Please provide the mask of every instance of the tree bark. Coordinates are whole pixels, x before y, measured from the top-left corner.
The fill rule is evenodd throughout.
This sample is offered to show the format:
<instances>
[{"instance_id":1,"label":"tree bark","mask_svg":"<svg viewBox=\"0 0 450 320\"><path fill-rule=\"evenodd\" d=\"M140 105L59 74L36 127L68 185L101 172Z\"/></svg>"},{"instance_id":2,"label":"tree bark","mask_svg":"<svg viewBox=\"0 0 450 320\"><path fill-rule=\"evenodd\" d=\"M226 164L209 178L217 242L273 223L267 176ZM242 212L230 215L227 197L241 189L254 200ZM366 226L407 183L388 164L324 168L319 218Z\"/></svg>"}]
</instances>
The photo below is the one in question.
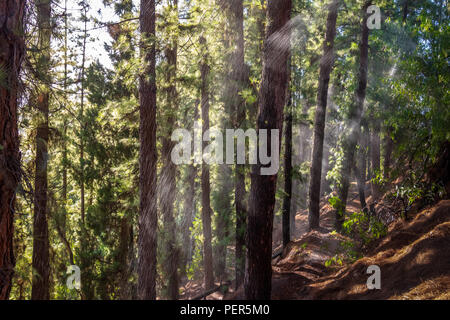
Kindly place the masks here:
<instances>
[{"instance_id":1,"label":"tree bark","mask_svg":"<svg viewBox=\"0 0 450 320\"><path fill-rule=\"evenodd\" d=\"M250 204L249 209L247 231L247 259L244 286L246 299L271 299L271 280L272 270L271 265L273 220L277 175L261 175L262 164L259 162L252 167L251 180ZM282 133L283 115L288 77L288 67L287 63L290 50L290 27L288 23L291 12L291 0L269 0L268 5L268 16L269 24L267 29L264 52L264 63L259 103L259 113L257 123L257 129L267 129L267 148L271 151L271 129L276 129ZM281 136L278 136L278 144Z\"/></svg>"},{"instance_id":2,"label":"tree bark","mask_svg":"<svg viewBox=\"0 0 450 320\"><path fill-rule=\"evenodd\" d=\"M39 38L38 48L40 57L39 64L37 67L39 79L41 83L37 101L38 117L37 121L35 170L34 205L33 234L33 245L32 266L35 273L32 280L32 287L31 300L48 300L50 296L50 288L49 273L50 269L49 254L49 246L47 212L47 187L48 183L47 178L48 147L49 131L48 119L49 113L49 84L50 80L48 77L50 66L50 58L49 53L51 37L51 4L50 0L38 0L36 4L38 18Z\"/></svg>"},{"instance_id":3,"label":"tree bark","mask_svg":"<svg viewBox=\"0 0 450 320\"><path fill-rule=\"evenodd\" d=\"M214 286L213 263L212 248L211 214L210 197L210 176L209 165L204 162L202 164L201 184L202 194L202 220L204 239L203 261L204 265L204 281L205 289L212 289ZM201 72L201 101L202 123L202 135L209 129L209 79L210 68L208 62L209 58L208 55L206 39L202 36L200 40L202 59L200 68ZM203 141L202 146L203 150L207 146L207 142Z\"/></svg>"},{"instance_id":4,"label":"tree bark","mask_svg":"<svg viewBox=\"0 0 450 320\"><path fill-rule=\"evenodd\" d=\"M290 241L291 237L291 213L292 183L292 102L290 90L289 89L289 94L287 108L287 112L285 120L286 123L285 134L284 173L284 193L282 215L282 229L283 247L286 247Z\"/></svg>"},{"instance_id":5,"label":"tree bark","mask_svg":"<svg viewBox=\"0 0 450 320\"><path fill-rule=\"evenodd\" d=\"M368 49L369 29L367 25L367 17L368 19L367 9L371 4L371 0L365 2L362 9L363 19L361 27L361 37L359 59L358 85L355 94L355 104L352 106L349 118L351 123L354 123L351 126L349 135L344 139L344 155L343 166L340 173L341 179L340 186L338 189L338 195L343 205L342 211L338 210L336 212L336 227L339 231L343 224L350 181L351 168L354 166L354 158L356 146L361 130L360 124L366 92L367 82L368 58Z\"/></svg>"},{"instance_id":6,"label":"tree bark","mask_svg":"<svg viewBox=\"0 0 450 320\"><path fill-rule=\"evenodd\" d=\"M235 3L232 4L234 21L233 25L236 31L237 43L236 50L234 54L233 73L236 84L234 96L236 97L235 105L234 109L236 113L236 117L234 125L234 129L242 128L246 117L245 103L239 93L245 87L249 74L246 67L244 57L244 29L243 0L235 0ZM247 211L244 202L246 192L245 185L245 165L240 165L236 164L235 171L235 197L236 219L236 282L236 288L244 282L245 266L245 231L247 219Z\"/></svg>"},{"instance_id":7,"label":"tree bark","mask_svg":"<svg viewBox=\"0 0 450 320\"><path fill-rule=\"evenodd\" d=\"M141 5L140 28L142 36L140 47L146 66L144 74L140 75L139 83L140 111L140 152L139 157L140 173L139 180L140 206L139 210L138 261L138 295L139 299L148 300L156 300L156 279L157 275L156 268L157 238L157 196L156 191L157 175L156 171L157 159L156 132L156 72L155 68L156 60L156 53L154 41L156 16L155 11L155 0L141 0Z\"/></svg>"},{"instance_id":8,"label":"tree bark","mask_svg":"<svg viewBox=\"0 0 450 320\"><path fill-rule=\"evenodd\" d=\"M234 129L243 129L244 122L246 118L245 102L239 92L246 87L248 76L247 68L245 64L244 55L244 11L243 0L221 1L221 6L226 10L229 29L230 42L234 49L230 55L231 71L226 82L228 87L226 91L225 102L228 106L227 108L230 112L230 118ZM235 165L234 185L236 220L235 238L236 242L235 261L235 268L236 278L235 282L236 288L243 282L245 269L245 244L246 210L244 200L246 191L245 188L245 165L239 164Z\"/></svg>"},{"instance_id":9,"label":"tree bark","mask_svg":"<svg viewBox=\"0 0 450 320\"><path fill-rule=\"evenodd\" d=\"M161 207L164 223L165 259L164 263L166 276L168 281L167 290L168 299L177 300L179 296L178 262L179 256L176 244L176 225L174 215L174 208L176 189L176 167L174 163L171 159L171 154L175 144L171 139L171 134L174 129L178 107L178 95L176 85L177 68L178 40L177 35L172 35L169 43L165 50L165 54L167 61L167 68L165 75L167 85L166 90L167 105L164 111L165 115L165 125L163 129L163 136L162 153L163 165L161 173L161 178L159 183L161 187ZM170 13L176 15L176 27L178 23L178 0L169 0Z\"/></svg>"},{"instance_id":10,"label":"tree bark","mask_svg":"<svg viewBox=\"0 0 450 320\"><path fill-rule=\"evenodd\" d=\"M317 102L317 107L315 116L314 135L314 139L310 175L309 202L309 229L315 229L319 227L320 201L321 181L324 137L326 113L330 75L332 70L334 58L334 41L336 33L336 29L337 13L339 4L339 0L332 0L329 6L327 21L327 29L323 48L324 52L320 64L320 69Z\"/></svg>"},{"instance_id":11,"label":"tree bark","mask_svg":"<svg viewBox=\"0 0 450 320\"><path fill-rule=\"evenodd\" d=\"M26 0L2 0L0 4L0 67L5 79L0 85L0 211L0 300L8 299L11 288L11 283L14 272L15 260L13 250L13 225L16 190L21 176L19 147L18 120L17 116L19 88L19 75L25 50L23 35L23 21Z\"/></svg>"}]
</instances>

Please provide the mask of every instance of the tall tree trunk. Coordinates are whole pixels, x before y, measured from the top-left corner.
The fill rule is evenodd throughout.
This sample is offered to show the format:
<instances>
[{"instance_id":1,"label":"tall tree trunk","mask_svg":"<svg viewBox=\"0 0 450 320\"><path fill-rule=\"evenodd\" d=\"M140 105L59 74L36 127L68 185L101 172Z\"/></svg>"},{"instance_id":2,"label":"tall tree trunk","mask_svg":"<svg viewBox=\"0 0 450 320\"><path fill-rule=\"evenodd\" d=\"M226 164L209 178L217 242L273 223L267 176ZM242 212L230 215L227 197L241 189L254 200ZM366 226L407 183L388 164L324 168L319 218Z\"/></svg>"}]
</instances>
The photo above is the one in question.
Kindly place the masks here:
<instances>
[{"instance_id":1,"label":"tall tree trunk","mask_svg":"<svg viewBox=\"0 0 450 320\"><path fill-rule=\"evenodd\" d=\"M213 262L212 249L211 213L210 198L210 174L209 165L203 162L202 167L201 181L202 197L202 220L204 240L203 260L205 277L204 278L205 289L208 290L214 288ZM209 79L210 68L208 62L209 58L208 55L206 39L202 36L200 40L202 59L200 68L201 72L201 101L202 123L202 135L209 129ZM203 140L203 150L208 144Z\"/></svg>"},{"instance_id":2,"label":"tall tree trunk","mask_svg":"<svg viewBox=\"0 0 450 320\"><path fill-rule=\"evenodd\" d=\"M64 13L64 76L63 83L64 95L64 99L66 102L68 98L67 95L67 88L68 66L68 13L67 0L65 0ZM62 162L63 170L63 185L62 193L64 204L64 208L67 200L67 163L68 159L67 140L67 131L68 123L66 119L64 120L63 135L63 164ZM65 224L66 218L64 215L64 232L65 230Z\"/></svg>"},{"instance_id":3,"label":"tall tree trunk","mask_svg":"<svg viewBox=\"0 0 450 320\"><path fill-rule=\"evenodd\" d=\"M329 6L327 21L327 27L325 39L323 46L323 55L320 64L320 69L317 102L317 106L315 118L314 133L314 139L310 175L309 200L309 229L315 229L319 227L320 201L321 181L324 137L326 113L330 75L332 70L334 58L334 41L336 33L336 29L337 13L339 4L339 0L332 0Z\"/></svg>"},{"instance_id":4,"label":"tall tree trunk","mask_svg":"<svg viewBox=\"0 0 450 320\"><path fill-rule=\"evenodd\" d=\"M31 299L36 300L48 300L50 296L50 287L49 274L50 270L49 255L49 246L47 212L47 173L49 128L48 124L49 106L49 84L50 80L48 76L50 68L50 58L49 54L50 50L51 32L51 4L50 0L40 0L36 2L39 33L39 42L38 47L40 58L38 68L38 75L41 83L37 101L38 115L38 120L36 138L35 182L34 207L33 232L33 245L32 266L35 273L32 280L32 288Z\"/></svg>"},{"instance_id":5,"label":"tall tree trunk","mask_svg":"<svg viewBox=\"0 0 450 320\"><path fill-rule=\"evenodd\" d=\"M3 0L0 4L0 65L1 71L4 75L4 79L0 84L0 210L0 300L8 299L11 288L11 283L14 272L15 260L13 252L13 226L15 199L15 195L21 174L19 149L18 118L17 114L19 90L19 75L25 50L23 35L23 21L26 0Z\"/></svg>"},{"instance_id":6,"label":"tall tree trunk","mask_svg":"<svg viewBox=\"0 0 450 320\"><path fill-rule=\"evenodd\" d=\"M234 78L236 82L236 87L234 95L236 98L234 109L236 113L236 117L234 125L234 129L243 128L246 117L245 103L240 95L240 91L244 89L249 75L249 70L245 64L244 55L244 29L243 0L236 0L232 7L233 9L234 23L236 32L237 40L236 50L234 54L233 69ZM236 219L236 254L235 258L236 262L236 288L244 282L245 267L245 233L247 218L247 210L244 201L246 192L245 185L245 165L240 165L236 164L235 169L235 197Z\"/></svg>"},{"instance_id":7,"label":"tall tree trunk","mask_svg":"<svg viewBox=\"0 0 450 320\"><path fill-rule=\"evenodd\" d=\"M367 9L371 4L371 0L365 2L362 9L363 19L361 27L361 36L359 60L359 64L358 83L355 94L355 103L351 109L349 118L350 122L357 125L351 125L350 134L344 139L344 155L343 166L340 173L341 177L341 182L338 191L338 195L343 205L342 209L336 211L336 226L339 231L341 229L344 218L350 180L351 169L354 165L354 158L356 146L361 130L360 124L366 92L367 82L368 58L368 49L369 29L367 25L368 14L367 13Z\"/></svg>"},{"instance_id":8,"label":"tall tree trunk","mask_svg":"<svg viewBox=\"0 0 450 320\"><path fill-rule=\"evenodd\" d=\"M156 53L154 41L151 37L155 37L155 24L156 20L155 5L155 0L141 0L140 4L141 12L146 14L141 14L140 19L141 40L140 47L146 66L145 72L140 77L139 82L140 86L139 90L140 104L140 141L139 168L140 172L139 181L140 206L139 211L138 260L138 295L139 299L150 300L156 300L156 279L157 275L156 268L157 238L157 196L156 192L157 174L156 117Z\"/></svg>"},{"instance_id":9,"label":"tall tree trunk","mask_svg":"<svg viewBox=\"0 0 450 320\"><path fill-rule=\"evenodd\" d=\"M290 241L291 237L291 209L292 187L292 121L292 105L291 90L289 90L288 96L287 111L285 119L286 124L285 133L284 173L284 193L282 213L282 229L283 247L286 247Z\"/></svg>"},{"instance_id":10,"label":"tall tree trunk","mask_svg":"<svg viewBox=\"0 0 450 320\"><path fill-rule=\"evenodd\" d=\"M84 270L81 274L81 296L83 300L91 300L94 296L94 286L88 281L92 276L92 265L87 254L88 250L88 235L85 223L85 174L84 170L85 166L85 136L86 124L84 119L85 97L85 78L86 56L86 45L88 36L87 23L88 19L87 15L88 11L88 5L84 0L81 4L83 8L82 18L84 25L82 47L82 58L80 79L81 85L81 91L79 117L80 126L79 139L80 150L79 151L79 162L80 166L79 170L80 188L80 195L81 227L80 225L81 233L80 245L81 257L80 259L81 263L81 270Z\"/></svg>"},{"instance_id":11,"label":"tall tree trunk","mask_svg":"<svg viewBox=\"0 0 450 320\"><path fill-rule=\"evenodd\" d=\"M368 129L367 122L364 120L362 120L361 123L362 128L364 128L364 133L360 136L360 140L358 154L359 156L356 162L355 169L355 175L357 180L358 192L360 200L361 209L367 213L367 207L365 195L366 161L366 152L368 140L367 142L366 138L366 134L365 134Z\"/></svg>"},{"instance_id":12,"label":"tall tree trunk","mask_svg":"<svg viewBox=\"0 0 450 320\"><path fill-rule=\"evenodd\" d=\"M331 133L326 130L326 125L328 117L330 113L329 109L334 108L332 98L333 94L335 91L335 86L332 86L329 90L327 102L327 110L325 118L325 129L323 147L322 171L321 176L320 191L320 195L323 196L331 192L330 182L326 178L328 173L330 169L330 163L329 159L330 155L330 146L329 144L332 139L330 137Z\"/></svg>"},{"instance_id":13,"label":"tall tree trunk","mask_svg":"<svg viewBox=\"0 0 450 320\"><path fill-rule=\"evenodd\" d=\"M259 160L252 168L247 231L247 259L244 286L246 299L271 299L271 280L272 270L271 265L273 220L277 175L261 175L262 164ZM257 123L257 129L267 129L267 149L272 150L271 144L272 128L282 133L283 115L288 77L288 67L287 63L290 51L290 27L288 23L291 12L291 0L268 0L268 16L269 24L267 31L264 52L264 63L259 104L259 113ZM280 143L280 135L277 136L278 144Z\"/></svg>"},{"instance_id":14,"label":"tall tree trunk","mask_svg":"<svg viewBox=\"0 0 450 320\"><path fill-rule=\"evenodd\" d=\"M86 51L86 43L88 35L87 32L87 4L83 3L84 26L84 30L82 50L82 56L81 75L80 79L81 83L81 91L80 114L80 169L80 173L81 207L81 217L82 223L84 226L85 218L85 192L84 159L84 134L86 125L84 121L84 107L85 85L85 73Z\"/></svg>"},{"instance_id":15,"label":"tall tree trunk","mask_svg":"<svg viewBox=\"0 0 450 320\"><path fill-rule=\"evenodd\" d=\"M178 97L176 85L177 68L178 40L177 35L172 35L170 42L165 50L168 68L165 73L166 81L167 85L166 90L167 105L165 109L165 125L163 129L162 157L163 161L163 165L161 173L161 178L159 183L161 187L161 207L164 223L165 259L164 264L168 282L167 293L169 298L173 300L177 300L179 296L178 261L179 256L176 244L176 225L174 215L174 208L176 189L176 167L174 163L171 159L171 154L175 144L171 139L171 134L174 129L178 107ZM170 14L176 15L176 28L178 25L178 0L169 0L168 3Z\"/></svg>"},{"instance_id":16,"label":"tall tree trunk","mask_svg":"<svg viewBox=\"0 0 450 320\"><path fill-rule=\"evenodd\" d=\"M227 108L230 112L230 119L234 129L243 129L244 122L246 117L245 102L240 93L246 86L249 75L245 66L244 53L244 11L243 0L222 1L221 5L226 10L229 29L230 42L234 49L230 55L231 71L228 76L227 83L228 87L226 91L225 101L228 106ZM237 288L243 282L245 269L245 242L246 210L244 200L246 191L245 188L245 165L241 164L235 164L234 186L236 219L235 240L236 240L235 263L236 280L235 283Z\"/></svg>"},{"instance_id":17,"label":"tall tree trunk","mask_svg":"<svg viewBox=\"0 0 450 320\"><path fill-rule=\"evenodd\" d=\"M195 203L196 179L198 175L198 170L196 164L190 164L188 168L188 172L186 177L187 187L185 195L183 227L183 251L181 261L181 276L186 275L187 266L190 261L190 254L192 250L191 245L191 229L195 213ZM199 120L198 101L195 105L194 116L194 120L191 129L193 129L195 123ZM191 146L192 149L192 143Z\"/></svg>"}]
</instances>

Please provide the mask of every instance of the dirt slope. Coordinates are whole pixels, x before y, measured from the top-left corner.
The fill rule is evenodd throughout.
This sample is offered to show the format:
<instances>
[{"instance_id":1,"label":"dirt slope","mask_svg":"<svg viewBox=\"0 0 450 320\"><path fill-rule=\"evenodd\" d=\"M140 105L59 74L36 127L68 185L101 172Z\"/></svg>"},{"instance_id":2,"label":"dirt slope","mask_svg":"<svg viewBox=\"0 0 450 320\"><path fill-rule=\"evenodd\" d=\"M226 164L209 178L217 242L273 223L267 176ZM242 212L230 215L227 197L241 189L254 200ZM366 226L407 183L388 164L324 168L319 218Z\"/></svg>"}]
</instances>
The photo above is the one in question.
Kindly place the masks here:
<instances>
[{"instance_id":1,"label":"dirt slope","mask_svg":"<svg viewBox=\"0 0 450 320\"><path fill-rule=\"evenodd\" d=\"M325 267L325 261L334 256L339 245L346 237L333 232L335 219L334 210L323 200L321 208L321 228L316 231L307 232L307 210L299 212L296 217L297 230L294 236L297 240L291 242L283 251L282 255L273 260L272 299L298 300L307 299L450 299L450 200L442 200L433 206L411 215L409 221L398 220L389 226L388 235L372 244L363 258L350 265L334 269ZM381 290L368 290L366 283L368 278L367 269L371 265L378 265L381 270ZM235 292L231 290L224 294L217 292L207 297L207 299L245 299L242 286ZM349 211L353 212L361 210L356 192L356 186L352 186L348 204ZM273 243L274 253L281 251L281 229L275 226ZM186 292L195 291L187 285ZM201 284L197 284L197 290L201 292ZM189 298L189 293L184 298Z\"/></svg>"},{"instance_id":2,"label":"dirt slope","mask_svg":"<svg viewBox=\"0 0 450 320\"><path fill-rule=\"evenodd\" d=\"M407 225L400 221L391 226L388 235L376 244L366 256L353 264L342 269L330 275L322 277L310 282L294 294L290 299L450 299L450 200L442 200L432 208L424 210L418 214ZM366 285L368 276L366 272L369 265L378 265L381 270L381 290L369 290ZM278 297L278 293L274 292L274 297Z\"/></svg>"}]
</instances>

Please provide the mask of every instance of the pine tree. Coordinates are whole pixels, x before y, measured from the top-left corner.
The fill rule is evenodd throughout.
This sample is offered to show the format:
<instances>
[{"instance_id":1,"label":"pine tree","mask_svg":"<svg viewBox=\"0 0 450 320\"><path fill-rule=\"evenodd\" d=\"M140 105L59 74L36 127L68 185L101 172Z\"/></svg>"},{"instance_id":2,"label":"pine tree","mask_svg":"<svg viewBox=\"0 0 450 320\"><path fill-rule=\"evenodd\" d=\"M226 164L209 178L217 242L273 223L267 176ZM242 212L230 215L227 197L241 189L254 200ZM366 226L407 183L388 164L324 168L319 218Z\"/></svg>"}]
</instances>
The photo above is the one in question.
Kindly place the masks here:
<instances>
[{"instance_id":1,"label":"pine tree","mask_svg":"<svg viewBox=\"0 0 450 320\"><path fill-rule=\"evenodd\" d=\"M277 175L261 175L262 164L253 165L251 176L251 186L247 230L247 258L244 287L246 299L270 299L271 293L271 281L272 269L271 264L272 250L272 236L276 186ZM267 148L271 150L271 129L282 130L283 113L288 75L288 67L287 63L290 50L290 27L288 23L291 12L291 0L268 0L268 16L269 24L267 30L264 51L264 67L260 92L259 113L257 124L257 130L267 129Z\"/></svg>"},{"instance_id":2,"label":"pine tree","mask_svg":"<svg viewBox=\"0 0 450 320\"><path fill-rule=\"evenodd\" d=\"M156 72L155 68L156 60L156 50L154 41L156 16L154 0L141 0L140 30L141 32L141 52L145 66L145 72L140 75L140 86L139 90L140 102L140 140L139 169L140 173L139 182L140 205L139 214L138 265L138 295L139 299L150 300L156 300L156 280L157 220L156 168L157 162L156 137Z\"/></svg>"},{"instance_id":3,"label":"pine tree","mask_svg":"<svg viewBox=\"0 0 450 320\"><path fill-rule=\"evenodd\" d=\"M2 280L0 284L0 300L8 299L11 288L11 283L14 272L15 260L13 250L13 221L15 209L16 191L21 175L19 145L18 123L19 76L25 51L23 35L24 11L26 0L6 0L0 7L1 26L0 41L2 45L0 49L0 72L2 81L0 83L0 127L4 129L0 131L0 256L0 273Z\"/></svg>"},{"instance_id":4,"label":"pine tree","mask_svg":"<svg viewBox=\"0 0 450 320\"><path fill-rule=\"evenodd\" d=\"M49 110L50 86L51 80L48 76L50 69L50 45L52 29L51 22L51 4L50 0L39 0L36 4L38 16L39 40L38 48L39 52L38 66L39 78L41 83L37 98L38 120L36 137L35 184L34 214L33 229L33 259L32 264L36 274L33 278L32 295L32 300L48 300L50 296L50 290L49 275L50 271L49 250L47 195L48 182L47 181L48 160L49 122Z\"/></svg>"},{"instance_id":5,"label":"pine tree","mask_svg":"<svg viewBox=\"0 0 450 320\"><path fill-rule=\"evenodd\" d=\"M322 169L323 149L325 124L329 82L334 60L334 40L336 33L336 23L339 4L339 0L332 0L329 6L327 19L326 34L323 46L323 53L320 64L319 84L317 98L317 104L314 127L314 142L312 156L310 176L309 197L309 225L310 229L315 229L319 227L319 223Z\"/></svg>"}]
</instances>

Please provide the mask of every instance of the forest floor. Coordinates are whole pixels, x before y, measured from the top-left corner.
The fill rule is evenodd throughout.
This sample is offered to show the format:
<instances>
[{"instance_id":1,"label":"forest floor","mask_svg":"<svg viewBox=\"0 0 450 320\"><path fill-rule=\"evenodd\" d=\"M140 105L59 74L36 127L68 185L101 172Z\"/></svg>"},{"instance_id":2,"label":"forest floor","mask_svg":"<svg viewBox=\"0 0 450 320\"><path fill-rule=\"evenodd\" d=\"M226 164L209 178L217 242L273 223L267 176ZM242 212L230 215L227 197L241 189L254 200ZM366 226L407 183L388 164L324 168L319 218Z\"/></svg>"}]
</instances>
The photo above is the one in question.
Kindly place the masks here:
<instances>
[{"instance_id":1,"label":"forest floor","mask_svg":"<svg viewBox=\"0 0 450 320\"><path fill-rule=\"evenodd\" d=\"M389 225L387 235L373 243L364 253L364 257L355 262L337 266L325 267L325 262L338 254L342 242L349 239L333 231L335 219L334 210L324 198L321 203L320 230L308 232L308 211L304 210L297 213L294 239L272 263L273 268L272 287L272 299L296 300L301 299L450 299L450 249L450 212L450 200L442 200L433 206L411 211L408 222L399 219ZM370 265L378 265L381 271L381 290L369 290L365 284L369 276L366 271ZM206 299L244 299L242 285L235 293L232 289L235 284L231 284L225 294L219 291L209 295ZM200 281L189 281L183 288L182 299L191 299L204 291ZM355 182L350 189L347 210L351 212L357 212L361 210ZM274 254L281 251L281 226L277 222L274 226L273 247ZM375 207L378 214L383 214L383 198ZM367 204L372 202L369 183L366 185Z\"/></svg>"}]
</instances>

